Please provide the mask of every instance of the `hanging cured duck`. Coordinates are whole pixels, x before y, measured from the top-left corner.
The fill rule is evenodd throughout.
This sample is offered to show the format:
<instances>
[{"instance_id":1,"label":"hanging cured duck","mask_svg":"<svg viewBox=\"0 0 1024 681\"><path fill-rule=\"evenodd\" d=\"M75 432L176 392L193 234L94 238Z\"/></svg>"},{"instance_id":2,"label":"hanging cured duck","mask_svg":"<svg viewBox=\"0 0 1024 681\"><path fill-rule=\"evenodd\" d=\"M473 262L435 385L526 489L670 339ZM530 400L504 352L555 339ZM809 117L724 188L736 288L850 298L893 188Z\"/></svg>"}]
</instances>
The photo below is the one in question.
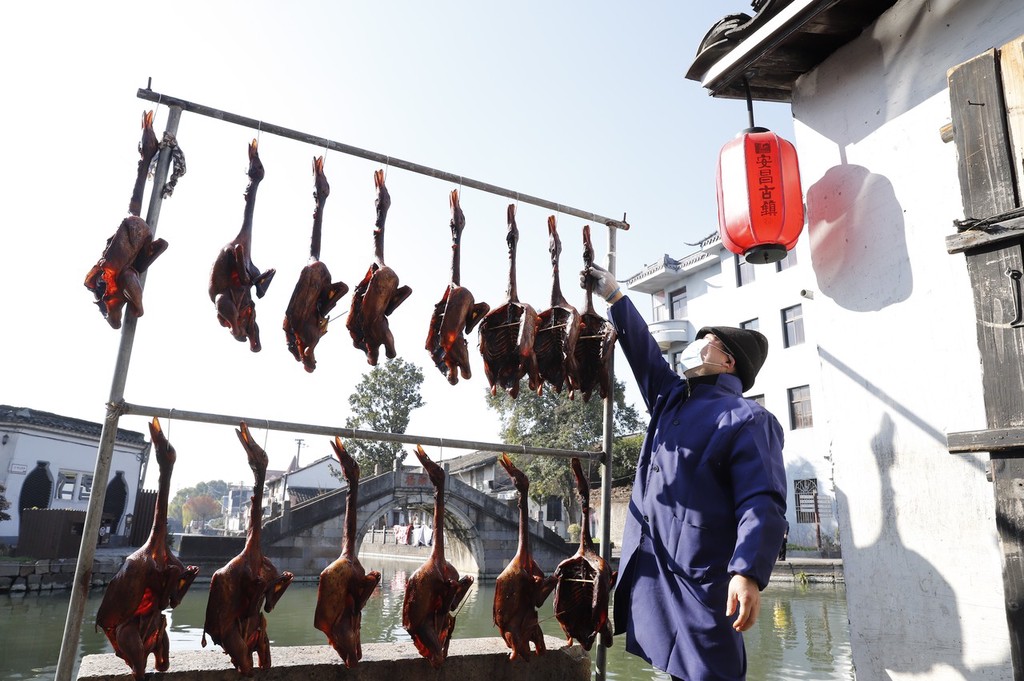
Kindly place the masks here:
<instances>
[{"instance_id":1,"label":"hanging cured duck","mask_svg":"<svg viewBox=\"0 0 1024 681\"><path fill-rule=\"evenodd\" d=\"M348 485L341 555L320 573L317 601L314 617L314 626L326 634L330 645L334 648L348 668L354 667L362 657L360 634L362 608L381 580L380 571L365 572L356 554L356 523L359 465L347 452L339 438L335 437L332 445Z\"/></svg>"},{"instance_id":2,"label":"hanging cured duck","mask_svg":"<svg viewBox=\"0 0 1024 681\"><path fill-rule=\"evenodd\" d=\"M490 311L479 324L479 347L484 363L485 374L491 387L491 394L496 396L498 387L505 389L512 398L517 397L520 387L520 379L527 374L530 391L536 391L541 385L534 345L539 321L539 317L530 305L519 302L516 279L516 251L519 234L515 219L515 204L510 204L507 210L508 230L506 239L509 251L509 280L506 303Z\"/></svg>"},{"instance_id":3,"label":"hanging cured duck","mask_svg":"<svg viewBox=\"0 0 1024 681\"><path fill-rule=\"evenodd\" d=\"M571 461L571 468L576 480L580 498L582 518L581 523L580 548L576 554L560 563L553 574L557 581L554 598L555 616L567 636L570 646L575 639L587 650L591 649L596 637L600 634L602 645L609 647L612 642L612 630L608 615L609 597L617 576L593 548L590 531L589 483L583 473L580 460L574 457Z\"/></svg>"},{"instance_id":4,"label":"hanging cured duck","mask_svg":"<svg viewBox=\"0 0 1024 681\"><path fill-rule=\"evenodd\" d=\"M153 653L155 661L155 669L162 672L169 670L169 645L164 610L176 607L182 600L198 573L198 566L186 566L168 549L167 518L171 477L177 454L162 432L159 422L155 417L149 426L159 471L159 485L152 530L146 543L130 555L107 586L96 616L96 626L104 631L116 655L124 660L131 668L136 681L144 679L148 656Z\"/></svg>"},{"instance_id":5,"label":"hanging cured duck","mask_svg":"<svg viewBox=\"0 0 1024 681\"><path fill-rule=\"evenodd\" d=\"M314 372L316 365L314 351L319 340L328 330L329 314L349 288L343 281L332 282L328 268L320 259L323 210L331 189L323 170L323 156L313 159L315 211L314 211L309 263L301 271L287 307L283 325L288 349L296 360L302 363L307 372Z\"/></svg>"},{"instance_id":6,"label":"hanging cured duck","mask_svg":"<svg viewBox=\"0 0 1024 681\"><path fill-rule=\"evenodd\" d=\"M206 647L206 634L229 655L233 665L243 676L253 676L252 654L257 653L259 668L266 669L271 667L271 656L266 617L259 611L271 612L293 579L293 573L286 571L280 572L263 553L260 545L262 524L262 504L268 457L264 451L253 439L244 420L235 432L247 453L249 465L254 474L254 492L251 498L250 519L246 543L241 553L212 575L201 644Z\"/></svg>"},{"instance_id":7,"label":"hanging cured duck","mask_svg":"<svg viewBox=\"0 0 1024 681\"><path fill-rule=\"evenodd\" d=\"M95 303L111 328L121 328L123 308L127 305L129 312L136 317L143 316L142 287L140 277L158 256L166 250L168 243L162 239L153 239L152 230L140 216L142 200L149 168L159 149L159 143L153 130L153 111L143 113L143 135L139 146L140 158L136 180L129 207L129 215L122 221L113 235L108 239L101 257L85 277L84 286L94 294Z\"/></svg>"},{"instance_id":8,"label":"hanging cured duck","mask_svg":"<svg viewBox=\"0 0 1024 681\"><path fill-rule=\"evenodd\" d=\"M545 652L544 635L540 627L537 609L541 607L556 584L556 579L553 575L546 578L533 558L529 543L529 532L528 497L529 481L525 474L515 466L507 454L503 454L499 461L512 479L519 496L519 540L517 553L509 564L496 579L493 612L494 622L507 646L511 649L510 660L530 655L530 642L532 642L538 655Z\"/></svg>"},{"instance_id":9,"label":"hanging cured duck","mask_svg":"<svg viewBox=\"0 0 1024 681\"><path fill-rule=\"evenodd\" d=\"M248 147L249 166L248 171L249 182L245 194L245 206L242 226L237 236L220 250L210 273L209 295L216 308L218 320L222 326L227 327L235 339L241 342L248 340L252 352L259 352L261 348L258 325L255 316L255 307L250 291L254 286L258 299L264 296L276 272L273 268L261 273L251 260L253 216L257 189L265 174L259 155L255 138Z\"/></svg>"},{"instance_id":10,"label":"hanging cured duck","mask_svg":"<svg viewBox=\"0 0 1024 681\"><path fill-rule=\"evenodd\" d=\"M582 320L578 311L566 301L560 287L559 264L561 245L556 226L556 219L553 215L548 217L549 241L549 249L552 267L552 281L551 308L540 313L540 319L534 347L541 378L551 386L556 393L560 393L567 378L571 392L578 387L574 383L579 373L576 363L575 348L582 329Z\"/></svg>"},{"instance_id":11,"label":"hanging cured duck","mask_svg":"<svg viewBox=\"0 0 1024 681\"><path fill-rule=\"evenodd\" d=\"M374 242L375 259L363 279L354 289L350 311L346 323L355 347L365 352L369 364L375 366L378 362L380 346L384 345L386 355L390 360L396 356L394 341L387 317L413 292L409 286L399 286L398 274L384 262L384 232L386 217L391 204L390 196L384 182L384 170L377 170L374 174L374 180L377 191Z\"/></svg>"},{"instance_id":12,"label":"hanging cured duck","mask_svg":"<svg viewBox=\"0 0 1024 681\"><path fill-rule=\"evenodd\" d=\"M575 346L576 376L569 378L570 388L570 398L574 398L577 389L581 394L584 402L588 401L595 388L603 400L609 394L611 381L611 365L617 336L614 328L610 322L596 313L593 302L593 282L588 277L585 286L585 308L581 314L582 326L580 336ZM583 256L585 267L589 268L594 262L594 254L589 225L585 225L583 229L584 251Z\"/></svg>"},{"instance_id":13,"label":"hanging cured duck","mask_svg":"<svg viewBox=\"0 0 1024 681\"><path fill-rule=\"evenodd\" d=\"M450 193L452 245L451 280L440 301L435 306L426 343L426 348L437 367L452 385L458 384L459 372L464 380L471 377L467 342L462 333L470 333L490 308L486 302L476 303L472 293L460 284L461 237L465 224L465 218L459 204L459 195L457 189Z\"/></svg>"},{"instance_id":14,"label":"hanging cured duck","mask_svg":"<svg viewBox=\"0 0 1024 681\"><path fill-rule=\"evenodd\" d=\"M461 577L455 567L445 559L444 546L444 495L445 473L441 467L430 459L418 444L415 453L434 487L435 504L432 553L429 558L407 581L402 614L402 624L411 636L417 649L435 670L440 668L446 658L455 623L455 612L475 580L469 575Z\"/></svg>"}]
</instances>

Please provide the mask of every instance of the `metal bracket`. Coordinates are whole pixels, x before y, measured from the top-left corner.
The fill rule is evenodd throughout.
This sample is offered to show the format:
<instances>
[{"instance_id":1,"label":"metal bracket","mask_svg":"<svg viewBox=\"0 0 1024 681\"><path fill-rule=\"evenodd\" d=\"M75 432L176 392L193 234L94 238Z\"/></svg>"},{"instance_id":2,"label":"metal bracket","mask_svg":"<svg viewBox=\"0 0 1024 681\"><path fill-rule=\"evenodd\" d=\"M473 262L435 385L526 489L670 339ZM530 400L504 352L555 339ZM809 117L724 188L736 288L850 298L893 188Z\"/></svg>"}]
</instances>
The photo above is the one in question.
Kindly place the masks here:
<instances>
[{"instance_id":1,"label":"metal bracket","mask_svg":"<svg viewBox=\"0 0 1024 681\"><path fill-rule=\"evenodd\" d=\"M1015 328L1024 326L1024 310L1022 310L1021 291L1021 280L1024 275L1020 270L1009 268L1003 273L1010 279L1010 284L1013 298L1015 315L1014 319L1008 324Z\"/></svg>"}]
</instances>

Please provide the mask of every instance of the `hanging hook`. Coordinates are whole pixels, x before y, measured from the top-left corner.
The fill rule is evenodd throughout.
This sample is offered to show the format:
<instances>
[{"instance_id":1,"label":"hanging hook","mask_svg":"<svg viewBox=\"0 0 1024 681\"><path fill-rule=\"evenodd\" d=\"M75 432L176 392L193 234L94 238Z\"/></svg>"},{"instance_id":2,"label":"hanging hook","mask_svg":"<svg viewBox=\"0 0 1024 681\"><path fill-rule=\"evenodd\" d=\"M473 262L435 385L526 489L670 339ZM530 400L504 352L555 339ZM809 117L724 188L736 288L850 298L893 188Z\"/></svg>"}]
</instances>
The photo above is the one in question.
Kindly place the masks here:
<instances>
[{"instance_id":1,"label":"hanging hook","mask_svg":"<svg viewBox=\"0 0 1024 681\"><path fill-rule=\"evenodd\" d=\"M748 113L749 128L755 128L753 109L751 92L748 78L746 74L743 75L743 83L745 90Z\"/></svg>"},{"instance_id":2,"label":"hanging hook","mask_svg":"<svg viewBox=\"0 0 1024 681\"><path fill-rule=\"evenodd\" d=\"M384 173L384 179L385 183L386 183L388 172L390 165L390 156L386 154L386 159Z\"/></svg>"},{"instance_id":3,"label":"hanging hook","mask_svg":"<svg viewBox=\"0 0 1024 681\"><path fill-rule=\"evenodd\" d=\"M262 120L258 121L257 134L257 146L258 146L261 140L262 124Z\"/></svg>"},{"instance_id":4,"label":"hanging hook","mask_svg":"<svg viewBox=\"0 0 1024 681\"><path fill-rule=\"evenodd\" d=\"M170 408L168 415L167 432L167 439L170 440L171 428L173 421L173 414L175 410L174 408Z\"/></svg>"},{"instance_id":5,"label":"hanging hook","mask_svg":"<svg viewBox=\"0 0 1024 681\"><path fill-rule=\"evenodd\" d=\"M265 452L268 442L269 433L270 431L269 420L265 418L265 424L266 424L264 441L263 448Z\"/></svg>"}]
</instances>

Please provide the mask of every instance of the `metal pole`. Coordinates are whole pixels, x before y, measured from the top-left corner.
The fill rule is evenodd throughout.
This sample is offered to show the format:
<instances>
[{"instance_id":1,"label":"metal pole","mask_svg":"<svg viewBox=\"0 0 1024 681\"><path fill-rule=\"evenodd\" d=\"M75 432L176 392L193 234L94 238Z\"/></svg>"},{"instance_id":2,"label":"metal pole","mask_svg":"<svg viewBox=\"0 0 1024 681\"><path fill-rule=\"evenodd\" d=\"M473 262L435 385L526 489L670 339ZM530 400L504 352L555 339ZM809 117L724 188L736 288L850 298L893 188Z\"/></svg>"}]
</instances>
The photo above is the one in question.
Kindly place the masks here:
<instances>
[{"instance_id":1,"label":"metal pole","mask_svg":"<svg viewBox=\"0 0 1024 681\"><path fill-rule=\"evenodd\" d=\"M148 87L139 89L137 94L139 98L180 108L187 111L257 130L263 133L273 134L328 149L443 180L544 208L619 229L628 229L629 225L623 220L617 220L497 186L462 176L328 139L224 111L152 91Z\"/></svg>"},{"instance_id":2,"label":"metal pole","mask_svg":"<svg viewBox=\"0 0 1024 681\"><path fill-rule=\"evenodd\" d=\"M601 554L603 559L610 564L612 559L610 527L612 472L612 453L614 430L614 391L615 387L614 372L614 355L609 362L610 385L608 394L604 402L603 446L605 456L602 467L602 482L601 493L602 505L600 534L601 538ZM615 265L616 249L616 233L614 228L609 227L608 241L607 268L614 278L616 269ZM606 677L607 649L599 644L596 651L597 681L604 681Z\"/></svg>"},{"instance_id":3,"label":"metal pole","mask_svg":"<svg viewBox=\"0 0 1024 681\"><path fill-rule=\"evenodd\" d=\"M102 428L93 477L93 486L86 517L55 677L55 681L70 681L76 657L86 601L92 577L92 569L98 534L120 414L117 406L122 400L133 346L137 320L131 313L125 315L105 419ZM161 190L166 180L171 159L169 153L162 152L159 156L146 221L155 236L162 201ZM176 135L182 109L171 105L165 134ZM144 288L146 275L144 272L140 278L140 284Z\"/></svg>"},{"instance_id":4,"label":"metal pole","mask_svg":"<svg viewBox=\"0 0 1024 681\"><path fill-rule=\"evenodd\" d=\"M379 441L434 446L447 448L516 453L571 458L575 457L588 460L601 461L605 455L601 452L583 452L577 450L494 443L362 430L339 426L327 426L279 421L258 417L232 416L132 404L123 401L117 405L123 415L141 415L212 424L237 426L241 420L253 427L262 427L270 430Z\"/></svg>"}]
</instances>

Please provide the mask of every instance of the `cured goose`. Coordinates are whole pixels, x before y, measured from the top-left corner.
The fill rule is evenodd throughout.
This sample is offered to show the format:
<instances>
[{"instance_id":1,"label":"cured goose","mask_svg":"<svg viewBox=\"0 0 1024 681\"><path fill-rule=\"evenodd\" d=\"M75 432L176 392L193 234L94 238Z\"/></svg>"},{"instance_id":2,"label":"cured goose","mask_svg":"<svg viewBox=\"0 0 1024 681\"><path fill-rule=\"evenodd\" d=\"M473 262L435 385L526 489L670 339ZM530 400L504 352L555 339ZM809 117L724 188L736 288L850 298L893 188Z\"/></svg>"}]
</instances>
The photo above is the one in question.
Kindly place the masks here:
<instances>
[{"instance_id":1,"label":"cured goose","mask_svg":"<svg viewBox=\"0 0 1024 681\"><path fill-rule=\"evenodd\" d=\"M293 579L293 574L287 571L281 572L263 555L260 544L262 524L262 501L268 458L264 450L253 440L244 420L235 432L247 453L250 467L254 474L254 493L251 499L250 521L246 542L242 552L213 574L210 585L210 591L201 643L206 647L206 634L229 655L233 665L244 676L253 676L252 653L257 653L260 668L266 669L271 667L271 656L266 617L259 611L271 612Z\"/></svg>"},{"instance_id":2,"label":"cured goose","mask_svg":"<svg viewBox=\"0 0 1024 681\"><path fill-rule=\"evenodd\" d=\"M264 296L277 270L271 269L261 273L251 260L253 215L257 189L265 174L263 165L258 155L257 140L253 139L248 148L249 164L248 174L249 182L245 194L245 208L242 226L237 236L220 250L210 273L209 295L216 308L218 320L222 326L229 328L233 337L240 342L249 341L251 352L259 352L261 347L254 303L250 291L253 286L259 299Z\"/></svg>"},{"instance_id":3,"label":"cured goose","mask_svg":"<svg viewBox=\"0 0 1024 681\"><path fill-rule=\"evenodd\" d=\"M505 389L511 397L516 398L520 389L520 379L527 374L529 389L533 392L542 386L534 346L539 321L539 317L530 305L519 302L516 279L516 251L519 234L515 219L515 204L509 204L507 211L508 225L507 242L509 250L509 281L506 304L489 311L479 325L479 349L484 361L485 374L491 387L491 394L496 396L498 387Z\"/></svg>"},{"instance_id":4,"label":"cured goose","mask_svg":"<svg viewBox=\"0 0 1024 681\"><path fill-rule=\"evenodd\" d=\"M578 458L572 458L571 465L580 497L582 513L580 547L576 554L560 563L553 574L557 580L554 599L555 616L568 638L569 645L576 639L586 650L590 649L599 633L602 645L609 647L612 642L612 631L608 616L609 597L617 575L593 548L590 533L589 485L584 475Z\"/></svg>"},{"instance_id":5,"label":"cured goose","mask_svg":"<svg viewBox=\"0 0 1024 681\"><path fill-rule=\"evenodd\" d=\"M578 311L566 301L560 287L559 264L561 245L556 226L556 219L554 215L548 217L549 241L549 249L552 267L552 282L551 307L541 313L534 348L541 378L550 385L556 393L560 393L568 378L570 391L577 388L574 382L579 372L576 363L575 348L582 330L582 320Z\"/></svg>"},{"instance_id":6,"label":"cured goose","mask_svg":"<svg viewBox=\"0 0 1024 681\"><path fill-rule=\"evenodd\" d=\"M153 653L156 671L167 671L169 667L169 643L164 609L176 607L182 600L198 573L198 566L185 566L168 548L167 518L171 477L177 454L162 432L158 420L154 418L149 427L159 469L159 485L152 530L146 543L130 555L107 586L96 616L96 626L104 631L117 656L126 661L137 681L144 679L148 656Z\"/></svg>"},{"instance_id":7,"label":"cured goose","mask_svg":"<svg viewBox=\"0 0 1024 681\"><path fill-rule=\"evenodd\" d=\"M570 398L574 398L577 389L581 394L585 403L596 388L602 400L609 394L611 379L611 365L617 335L611 323L596 313L593 303L593 282L587 277L585 285L585 307L581 314L582 330L575 347L576 373L575 379L570 377ZM584 225L583 229L584 251L583 256L586 269L593 264L594 254L589 225Z\"/></svg>"},{"instance_id":8,"label":"cured goose","mask_svg":"<svg viewBox=\"0 0 1024 681\"><path fill-rule=\"evenodd\" d=\"M452 244L451 281L440 300L435 306L426 343L426 348L439 370L446 375L452 386L458 383L460 371L463 379L471 378L467 341L462 334L470 332L490 309L487 303L476 303L472 293L460 284L461 235L465 225L465 217L460 207L458 191L453 189L450 195Z\"/></svg>"},{"instance_id":9,"label":"cured goose","mask_svg":"<svg viewBox=\"0 0 1024 681\"><path fill-rule=\"evenodd\" d=\"M330 273L326 265L320 261L322 222L324 206L331 189L323 170L323 156L313 159L313 171L315 179L314 199L315 203L309 261L301 272L287 307L283 326L289 351L297 361L301 362L307 372L314 372L316 365L314 350L319 340L328 330L329 314L339 300L348 290L348 286L340 281L332 283Z\"/></svg>"},{"instance_id":10,"label":"cured goose","mask_svg":"<svg viewBox=\"0 0 1024 681\"><path fill-rule=\"evenodd\" d=\"M167 247L167 241L153 238L152 230L140 216L142 200L149 167L159 150L159 143L152 128L153 111L143 113L143 131L139 149L141 155L135 184L129 207L129 216L122 221L115 232L107 241L101 257L85 277L84 284L94 295L94 301L103 316L111 327L117 329L121 326L123 309L127 303L129 312L137 318L144 314L140 276Z\"/></svg>"},{"instance_id":11,"label":"cured goose","mask_svg":"<svg viewBox=\"0 0 1024 681\"><path fill-rule=\"evenodd\" d=\"M378 570L366 573L356 554L356 513L359 476L359 465L347 452L339 438L335 437L332 445L348 485L345 521L341 555L320 573L317 601L314 617L314 626L326 634L329 642L343 660L346 667L354 667L362 657L360 636L361 612L369 597L380 582L381 574Z\"/></svg>"},{"instance_id":12,"label":"cured goose","mask_svg":"<svg viewBox=\"0 0 1024 681\"><path fill-rule=\"evenodd\" d=\"M542 606L556 584L556 579L553 575L546 578L533 558L529 544L529 529L528 500L529 481L525 474L514 465L506 453L498 460L511 477L519 495L519 541L517 553L509 564L496 579L493 612L494 622L507 646L511 649L510 660L521 656L528 661L531 641L538 655L545 652L544 635L539 624L537 609Z\"/></svg>"},{"instance_id":13,"label":"cured goose","mask_svg":"<svg viewBox=\"0 0 1024 681\"><path fill-rule=\"evenodd\" d=\"M445 473L439 465L429 459L422 447L417 446L415 454L420 461L435 489L435 503L432 553L426 563L416 570L407 582L402 613L402 624L412 638L417 649L435 670L441 667L446 657L455 622L454 613L475 580L469 575L461 577L455 567L445 559L443 526L444 518L444 493Z\"/></svg>"},{"instance_id":14,"label":"cured goose","mask_svg":"<svg viewBox=\"0 0 1024 681\"><path fill-rule=\"evenodd\" d=\"M391 204L390 196L385 186L383 169L374 172L374 180L377 191L374 237L375 259L363 279L354 289L350 311L346 323L355 347L366 352L369 365L376 365L379 357L380 346L384 345L386 356L390 359L397 355L387 317L413 292L409 286L399 286L398 274L384 262L384 232L386 216Z\"/></svg>"}]
</instances>

